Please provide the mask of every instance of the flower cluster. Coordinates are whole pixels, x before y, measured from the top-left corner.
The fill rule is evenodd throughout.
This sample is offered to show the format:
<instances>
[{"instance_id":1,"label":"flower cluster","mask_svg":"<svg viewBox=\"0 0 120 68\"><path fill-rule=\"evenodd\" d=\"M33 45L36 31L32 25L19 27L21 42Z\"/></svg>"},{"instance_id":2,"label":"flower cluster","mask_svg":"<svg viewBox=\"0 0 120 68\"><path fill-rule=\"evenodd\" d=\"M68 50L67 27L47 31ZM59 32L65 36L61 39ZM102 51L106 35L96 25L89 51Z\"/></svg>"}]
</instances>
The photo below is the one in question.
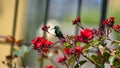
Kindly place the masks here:
<instances>
[{"instance_id":1,"label":"flower cluster","mask_svg":"<svg viewBox=\"0 0 120 68\"><path fill-rule=\"evenodd\" d=\"M75 36L74 40L76 41L85 42L85 43L92 39L93 39L94 35L92 31L93 30L91 30L87 28L85 29L80 31L80 35Z\"/></svg>"},{"instance_id":2,"label":"flower cluster","mask_svg":"<svg viewBox=\"0 0 120 68\"><path fill-rule=\"evenodd\" d=\"M7 36L0 36L0 39L6 39L4 40L8 43L12 43L13 45L17 45L22 50L19 50L15 48L13 48L13 51L14 55L10 55L6 56L6 60L8 61L2 61L3 64L8 66L10 68L16 68L16 63L14 64L9 63L9 61L11 61L16 58L19 57L23 60L23 56L31 50L29 49L33 49L39 52L40 57L39 57L38 61L41 61L41 59L48 59L54 64L50 65L48 65L44 68L59 68L59 67L58 63L65 65L66 67L67 68L73 67L72 65L74 64L74 68L82 68L82 65L86 63L86 62L90 62L94 64L100 68L105 68L105 65L106 63L110 65L108 66L111 68L120 68L120 42L119 40L115 40L110 37L109 37L113 30L114 31L120 34L120 24L115 24L115 19L114 17L110 17L106 19L102 22L101 23L99 28L95 28L91 29L92 28L86 28L82 26L81 19L82 18L78 17L72 21L73 26L74 25L76 25L80 28L79 33L78 35L70 35L64 36L62 33L62 31L59 26L55 26L54 28L55 30L55 34L57 35L54 35L47 30L51 27L50 26L44 25L41 29L46 32L53 36L58 38L58 40L55 40L55 43L46 39L45 38L40 36L41 37L34 38L32 41L33 46L32 48L28 46L22 46L23 40L19 40L17 41L14 37L10 36L6 37ZM62 54L64 56L59 56L58 59L54 58L54 55L59 55L57 54L61 55ZM96 53L92 54L91 52L93 49L96 50ZM80 57L84 57L86 59L80 59ZM23 67L25 68L25 66L23 63ZM56 60L57 62L55 62ZM58 43L60 44L57 44ZM113 47L115 48L112 48Z\"/></svg>"},{"instance_id":3,"label":"flower cluster","mask_svg":"<svg viewBox=\"0 0 120 68\"><path fill-rule=\"evenodd\" d=\"M114 25L113 28L116 32L120 32L120 25Z\"/></svg>"},{"instance_id":4,"label":"flower cluster","mask_svg":"<svg viewBox=\"0 0 120 68\"><path fill-rule=\"evenodd\" d=\"M76 46L75 48L76 52L82 52L83 48L84 47Z\"/></svg>"},{"instance_id":5,"label":"flower cluster","mask_svg":"<svg viewBox=\"0 0 120 68\"><path fill-rule=\"evenodd\" d=\"M107 26L108 27L112 27L114 24L114 17L110 17L110 18L103 21L102 24Z\"/></svg>"},{"instance_id":6,"label":"flower cluster","mask_svg":"<svg viewBox=\"0 0 120 68\"><path fill-rule=\"evenodd\" d=\"M112 40L109 36L113 29L116 32L120 32L120 25L116 24L118 25L113 24L115 23L115 19L114 17L110 17L110 18L104 20L101 24L99 28L95 28L91 29L92 28L86 28L82 26L80 17L78 17L72 21L72 24L80 27L80 30L78 35L68 35L63 39L59 39L59 37L58 37L58 41L55 43L47 40L42 37L38 37L32 40L32 44L34 45L34 49L36 50L40 50L46 53L51 46L56 44L57 43L59 43L62 45L60 46L53 46L55 49L55 53L58 53L58 55L60 50L63 54L63 56L60 56L57 60L58 63L60 63L64 64L68 68L74 63L75 63L75 68L81 68L82 65L88 61L89 61L101 68L104 68L104 64L109 62L111 68L120 68L120 66L116 66L120 63L120 45L119 47L120 41ZM57 25L57 28L59 28L59 30L57 29L55 29L55 34L58 34L55 36L58 36L62 37L63 35L60 29ZM42 28L42 30L47 32L48 33L52 35L48 30L51 27L49 26L44 25ZM110 41L111 46L114 46L112 45L117 44L118 46L114 49L110 48L112 47L107 47L109 46L106 41ZM99 52L97 52L95 56L95 54L89 54L92 48L96 49ZM81 56L87 59L88 60L80 60L80 58ZM51 66L46 66L46 68L53 68L53 66L49 65ZM62 34L61 36L59 35ZM53 64L55 64L54 62ZM54 49L53 50L54 52Z\"/></svg>"},{"instance_id":7,"label":"flower cluster","mask_svg":"<svg viewBox=\"0 0 120 68\"><path fill-rule=\"evenodd\" d=\"M74 26L74 24L77 24L80 22L81 22L80 17L77 17L76 19L72 21Z\"/></svg>"},{"instance_id":8,"label":"flower cluster","mask_svg":"<svg viewBox=\"0 0 120 68\"><path fill-rule=\"evenodd\" d=\"M42 30L48 32L48 30L50 27L51 26L47 26L45 25L41 27Z\"/></svg>"},{"instance_id":9,"label":"flower cluster","mask_svg":"<svg viewBox=\"0 0 120 68\"><path fill-rule=\"evenodd\" d=\"M53 44L55 43L51 41L49 41L47 40L42 37L38 37L32 40L32 44L34 45L34 49L37 50L41 49L45 51L48 50L49 47Z\"/></svg>"},{"instance_id":10,"label":"flower cluster","mask_svg":"<svg viewBox=\"0 0 120 68\"><path fill-rule=\"evenodd\" d=\"M73 55L78 53L78 54L82 53L83 49L83 47L79 46L74 47L76 48L64 48L64 53L68 55L68 56Z\"/></svg>"}]
</instances>

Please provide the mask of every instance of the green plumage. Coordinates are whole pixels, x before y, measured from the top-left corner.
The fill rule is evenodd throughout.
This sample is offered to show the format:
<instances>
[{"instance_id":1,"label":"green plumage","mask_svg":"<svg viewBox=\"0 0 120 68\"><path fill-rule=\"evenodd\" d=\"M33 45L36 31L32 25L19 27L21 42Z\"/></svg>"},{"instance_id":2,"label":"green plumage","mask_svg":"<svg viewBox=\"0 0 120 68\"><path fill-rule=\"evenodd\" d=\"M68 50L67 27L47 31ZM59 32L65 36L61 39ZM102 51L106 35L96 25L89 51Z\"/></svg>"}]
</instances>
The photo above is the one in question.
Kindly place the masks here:
<instances>
[{"instance_id":1,"label":"green plumage","mask_svg":"<svg viewBox=\"0 0 120 68\"><path fill-rule=\"evenodd\" d=\"M54 27L56 36L60 39L64 39L64 37L61 31L59 26L56 26Z\"/></svg>"}]
</instances>

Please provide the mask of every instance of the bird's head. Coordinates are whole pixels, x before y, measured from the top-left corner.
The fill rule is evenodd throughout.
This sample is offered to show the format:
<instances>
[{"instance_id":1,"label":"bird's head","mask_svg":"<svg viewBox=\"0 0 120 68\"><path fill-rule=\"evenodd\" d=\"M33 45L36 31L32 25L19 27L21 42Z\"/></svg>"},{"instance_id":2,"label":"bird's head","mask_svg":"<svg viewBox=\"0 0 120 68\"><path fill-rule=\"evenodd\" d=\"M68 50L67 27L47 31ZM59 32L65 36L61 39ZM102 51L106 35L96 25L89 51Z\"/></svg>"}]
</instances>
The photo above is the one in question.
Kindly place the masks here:
<instances>
[{"instance_id":1,"label":"bird's head","mask_svg":"<svg viewBox=\"0 0 120 68\"><path fill-rule=\"evenodd\" d=\"M56 29L54 30L60 30L60 27L58 26L53 26L55 27L50 30Z\"/></svg>"},{"instance_id":2,"label":"bird's head","mask_svg":"<svg viewBox=\"0 0 120 68\"><path fill-rule=\"evenodd\" d=\"M56 30L61 28L59 26L55 26L54 29Z\"/></svg>"}]
</instances>

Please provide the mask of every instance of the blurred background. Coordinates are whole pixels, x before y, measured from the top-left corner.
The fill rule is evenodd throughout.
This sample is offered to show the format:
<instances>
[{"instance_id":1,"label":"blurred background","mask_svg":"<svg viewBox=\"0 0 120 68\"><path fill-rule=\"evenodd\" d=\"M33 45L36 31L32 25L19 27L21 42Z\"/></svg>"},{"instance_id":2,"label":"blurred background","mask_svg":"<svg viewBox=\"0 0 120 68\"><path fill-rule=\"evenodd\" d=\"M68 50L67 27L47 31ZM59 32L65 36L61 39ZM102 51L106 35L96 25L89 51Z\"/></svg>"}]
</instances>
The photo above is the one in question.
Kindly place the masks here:
<instances>
[{"instance_id":1,"label":"blurred background","mask_svg":"<svg viewBox=\"0 0 120 68\"><path fill-rule=\"evenodd\" d=\"M48 3L48 0L19 0L17 10L16 21L14 21L15 19L15 9L16 5L15 5L17 0L0 0L0 35L6 36L11 35L13 35L13 30L15 29L15 37L17 40L22 39L24 39L24 42L27 43L31 43L31 40L37 36L43 36L43 33L40 28L42 24L46 23L53 27L56 25L58 25L60 26L62 30L64 35L71 34L75 34L76 32L76 27L72 25L72 20L79 16L81 17L81 23L86 27L99 27L100 21L101 23L102 12L103 0L64 0L49 0L49 5L48 5L47 1ZM120 23L120 7L119 9L120 4L120 0L104 0L107 1L106 5L107 5L106 9L103 10L107 10L105 15L102 15L107 18L111 16L114 16L115 18L115 24ZM37 52L36 52L32 50L29 56L25 57L26 58L25 63L28 67L29 68L39 68L40 65L39 64L36 60L38 57ZM10 54L10 50L11 48L10 44L5 44L1 38L0 40L0 61L4 60L6 55ZM120 34L114 34L114 37L116 37L116 39L119 39ZM0 62L0 68L8 68L5 66ZM47 37L48 38L53 39L48 34ZM18 58L17 62L19 63L20 60ZM17 27L15 28L14 28L14 24ZM16 25L13 23L16 22ZM93 66L92 68L96 66L92 65ZM49 7L46 7L47 5ZM46 14L47 12L47 16ZM32 60L31 58L32 56ZM79 2L81 3L78 3Z\"/></svg>"}]
</instances>

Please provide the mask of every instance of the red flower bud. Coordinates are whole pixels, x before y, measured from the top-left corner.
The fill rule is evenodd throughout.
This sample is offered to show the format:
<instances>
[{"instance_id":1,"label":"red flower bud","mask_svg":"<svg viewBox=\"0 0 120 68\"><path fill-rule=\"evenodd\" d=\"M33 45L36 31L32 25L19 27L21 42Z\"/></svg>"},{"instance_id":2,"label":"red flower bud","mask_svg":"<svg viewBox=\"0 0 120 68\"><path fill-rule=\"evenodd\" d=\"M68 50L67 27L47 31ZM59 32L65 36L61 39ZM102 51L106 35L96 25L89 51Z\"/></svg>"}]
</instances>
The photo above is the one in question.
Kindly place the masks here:
<instances>
[{"instance_id":1,"label":"red flower bud","mask_svg":"<svg viewBox=\"0 0 120 68\"><path fill-rule=\"evenodd\" d=\"M70 48L65 48L64 51L66 54L70 54L71 52L70 53Z\"/></svg>"},{"instance_id":2,"label":"red flower bud","mask_svg":"<svg viewBox=\"0 0 120 68\"><path fill-rule=\"evenodd\" d=\"M81 21L79 16L78 18L77 16L77 22L80 22Z\"/></svg>"},{"instance_id":3,"label":"red flower bud","mask_svg":"<svg viewBox=\"0 0 120 68\"><path fill-rule=\"evenodd\" d=\"M108 19L104 20L102 23L103 25L107 25L109 23Z\"/></svg>"},{"instance_id":4,"label":"red flower bud","mask_svg":"<svg viewBox=\"0 0 120 68\"><path fill-rule=\"evenodd\" d=\"M114 23L114 17L110 17L109 20L111 23Z\"/></svg>"},{"instance_id":5,"label":"red flower bud","mask_svg":"<svg viewBox=\"0 0 120 68\"><path fill-rule=\"evenodd\" d=\"M114 25L113 28L115 31L119 32L120 30L120 25Z\"/></svg>"},{"instance_id":6,"label":"red flower bud","mask_svg":"<svg viewBox=\"0 0 120 68\"><path fill-rule=\"evenodd\" d=\"M66 60L66 56L62 56L58 58L57 61L59 63L61 63L65 61Z\"/></svg>"},{"instance_id":7,"label":"red flower bud","mask_svg":"<svg viewBox=\"0 0 120 68\"><path fill-rule=\"evenodd\" d=\"M51 27L49 26L44 25L44 27L43 25L41 29L44 31L47 31L48 33L48 29Z\"/></svg>"},{"instance_id":8,"label":"red flower bud","mask_svg":"<svg viewBox=\"0 0 120 68\"><path fill-rule=\"evenodd\" d=\"M55 68L51 65L47 66L44 68Z\"/></svg>"},{"instance_id":9,"label":"red flower bud","mask_svg":"<svg viewBox=\"0 0 120 68\"><path fill-rule=\"evenodd\" d=\"M110 18L103 21L102 24L102 25L106 25L108 27L112 27L114 24L114 17L110 17Z\"/></svg>"},{"instance_id":10,"label":"red flower bud","mask_svg":"<svg viewBox=\"0 0 120 68\"><path fill-rule=\"evenodd\" d=\"M74 26L74 24L78 24L81 20L80 21L80 17L78 17L74 20L72 20L73 24Z\"/></svg>"},{"instance_id":11,"label":"red flower bud","mask_svg":"<svg viewBox=\"0 0 120 68\"><path fill-rule=\"evenodd\" d=\"M81 52L83 49L83 47L77 46L76 45L75 49L78 53L79 50Z\"/></svg>"},{"instance_id":12,"label":"red flower bud","mask_svg":"<svg viewBox=\"0 0 120 68\"><path fill-rule=\"evenodd\" d=\"M73 25L78 23L76 19L71 21L74 23L73 24Z\"/></svg>"}]
</instances>

